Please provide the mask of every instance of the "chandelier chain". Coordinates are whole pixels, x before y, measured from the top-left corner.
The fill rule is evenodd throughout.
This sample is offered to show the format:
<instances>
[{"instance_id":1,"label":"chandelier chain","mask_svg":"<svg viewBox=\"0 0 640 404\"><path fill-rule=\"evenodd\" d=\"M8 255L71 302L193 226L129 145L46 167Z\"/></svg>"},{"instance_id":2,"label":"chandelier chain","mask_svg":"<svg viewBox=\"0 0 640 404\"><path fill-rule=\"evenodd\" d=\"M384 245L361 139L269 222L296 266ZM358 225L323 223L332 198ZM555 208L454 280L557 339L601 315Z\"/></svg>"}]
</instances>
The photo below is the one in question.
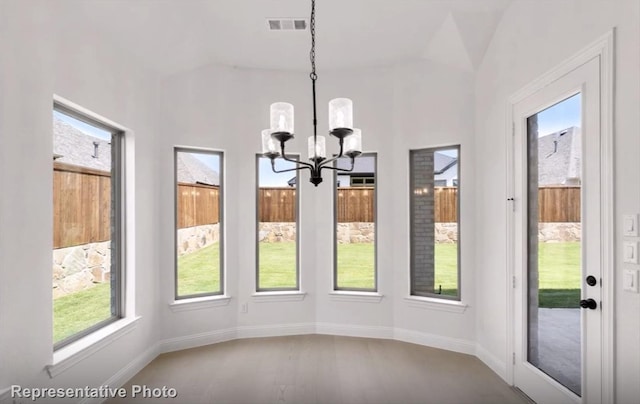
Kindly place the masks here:
<instances>
[{"instance_id":1,"label":"chandelier chain","mask_svg":"<svg viewBox=\"0 0 640 404\"><path fill-rule=\"evenodd\" d=\"M315 81L317 78L315 62L315 0L311 0L312 6L310 21L311 44L310 57L312 72L311 70L310 78Z\"/></svg>"}]
</instances>

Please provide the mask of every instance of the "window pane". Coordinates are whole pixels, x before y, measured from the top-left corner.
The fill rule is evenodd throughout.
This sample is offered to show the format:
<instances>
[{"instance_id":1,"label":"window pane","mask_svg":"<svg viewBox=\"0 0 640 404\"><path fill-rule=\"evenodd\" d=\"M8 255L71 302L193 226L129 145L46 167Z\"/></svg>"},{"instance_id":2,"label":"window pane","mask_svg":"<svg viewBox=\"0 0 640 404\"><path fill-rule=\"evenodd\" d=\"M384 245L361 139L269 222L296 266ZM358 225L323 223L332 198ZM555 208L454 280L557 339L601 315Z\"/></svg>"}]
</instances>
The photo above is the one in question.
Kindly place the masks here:
<instances>
[{"instance_id":1,"label":"window pane","mask_svg":"<svg viewBox=\"0 0 640 404\"><path fill-rule=\"evenodd\" d=\"M258 180L257 199L258 230L257 238L258 242L257 253L257 291L272 290L298 290L297 237L298 196L297 191L297 172L293 171L285 173L274 173L269 158L257 157L258 166L257 171ZM296 164L280 159L275 159L275 166L278 171L294 168Z\"/></svg>"},{"instance_id":2,"label":"window pane","mask_svg":"<svg viewBox=\"0 0 640 404\"><path fill-rule=\"evenodd\" d=\"M410 152L410 167L411 193L410 197L411 215L411 293L415 295L425 295L436 297L459 299L458 207L459 203L458 189L459 169L459 147L449 147L446 148L414 150Z\"/></svg>"},{"instance_id":3,"label":"window pane","mask_svg":"<svg viewBox=\"0 0 640 404\"><path fill-rule=\"evenodd\" d=\"M527 262L528 282L528 347L527 358L529 362L575 393L581 396L581 333L582 327L579 303L581 294L582 276L582 242L581 191L583 158L582 153L581 128L568 124L562 130L558 130L558 122L580 122L582 95L578 94L527 118L527 154L528 258Z\"/></svg>"},{"instance_id":4,"label":"window pane","mask_svg":"<svg viewBox=\"0 0 640 404\"><path fill-rule=\"evenodd\" d=\"M177 267L176 276L176 298L180 298L223 293L222 283L222 190L222 166L223 153L208 151L194 151L179 149L175 155L176 185L176 223L177 227L176 242Z\"/></svg>"},{"instance_id":5,"label":"window pane","mask_svg":"<svg viewBox=\"0 0 640 404\"><path fill-rule=\"evenodd\" d=\"M54 348L59 348L120 315L119 248L120 231L119 220L120 216L119 189L120 134L115 130L107 131L102 125L86 123L62 111L63 107L56 106L53 112L53 330Z\"/></svg>"},{"instance_id":6,"label":"window pane","mask_svg":"<svg viewBox=\"0 0 640 404\"><path fill-rule=\"evenodd\" d=\"M377 290L376 275L376 227L375 223L376 217L376 154L364 154L355 159L354 171L348 172L337 172L334 201L335 209L335 290L362 290L373 291ZM346 157L336 160L337 168L347 169L351 168L351 159Z\"/></svg>"}]
</instances>

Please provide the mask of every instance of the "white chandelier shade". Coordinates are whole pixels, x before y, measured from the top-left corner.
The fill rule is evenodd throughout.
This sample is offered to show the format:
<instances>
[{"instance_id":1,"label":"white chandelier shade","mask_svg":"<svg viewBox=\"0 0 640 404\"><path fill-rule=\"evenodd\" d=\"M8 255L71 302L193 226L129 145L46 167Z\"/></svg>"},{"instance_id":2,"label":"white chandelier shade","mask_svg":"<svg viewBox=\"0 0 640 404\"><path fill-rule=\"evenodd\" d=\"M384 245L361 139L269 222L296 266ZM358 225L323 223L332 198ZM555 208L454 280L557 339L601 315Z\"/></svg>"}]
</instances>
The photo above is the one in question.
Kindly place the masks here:
<instances>
[{"instance_id":1,"label":"white chandelier shade","mask_svg":"<svg viewBox=\"0 0 640 404\"><path fill-rule=\"evenodd\" d=\"M324 136L318 136L314 143L314 137L310 136L308 139L308 158L313 161L317 159L326 159L326 140Z\"/></svg>"},{"instance_id":2,"label":"white chandelier shade","mask_svg":"<svg viewBox=\"0 0 640 404\"><path fill-rule=\"evenodd\" d=\"M284 132L292 134L294 133L294 107L292 104L283 102L277 102L270 105L270 128L272 132Z\"/></svg>"},{"instance_id":3,"label":"white chandelier shade","mask_svg":"<svg viewBox=\"0 0 640 404\"><path fill-rule=\"evenodd\" d=\"M265 129L261 131L262 137L262 153L266 155L280 156L279 144L271 136L273 130L269 129Z\"/></svg>"},{"instance_id":4,"label":"white chandelier shade","mask_svg":"<svg viewBox=\"0 0 640 404\"><path fill-rule=\"evenodd\" d=\"M344 144L345 154L349 154L355 152L362 152L362 134L361 129L353 128L353 133L344 139Z\"/></svg>"},{"instance_id":5,"label":"white chandelier shade","mask_svg":"<svg viewBox=\"0 0 640 404\"><path fill-rule=\"evenodd\" d=\"M347 98L337 98L331 100L329 103L329 130L332 130L340 128L344 128L353 129L353 104L351 99Z\"/></svg>"}]
</instances>

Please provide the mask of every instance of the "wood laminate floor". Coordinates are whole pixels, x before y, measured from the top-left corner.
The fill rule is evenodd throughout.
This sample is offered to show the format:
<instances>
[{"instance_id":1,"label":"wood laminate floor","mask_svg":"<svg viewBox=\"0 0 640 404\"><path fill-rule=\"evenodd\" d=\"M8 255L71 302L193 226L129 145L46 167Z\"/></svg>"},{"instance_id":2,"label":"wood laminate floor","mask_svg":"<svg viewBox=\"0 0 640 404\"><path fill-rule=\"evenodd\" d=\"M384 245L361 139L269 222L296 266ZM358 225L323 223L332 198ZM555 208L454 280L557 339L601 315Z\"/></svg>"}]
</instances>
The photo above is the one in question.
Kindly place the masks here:
<instances>
[{"instance_id":1,"label":"wood laminate floor","mask_svg":"<svg viewBox=\"0 0 640 404\"><path fill-rule=\"evenodd\" d=\"M106 403L177 403L184 404L217 403L402 403L472 404L531 403L525 397L509 386L478 359L472 356L397 341L322 335L301 335L237 340L160 355L126 384L127 398L111 399ZM163 399L144 398L140 392L136 398L130 397L134 386L152 388L175 388L178 397Z\"/></svg>"}]
</instances>

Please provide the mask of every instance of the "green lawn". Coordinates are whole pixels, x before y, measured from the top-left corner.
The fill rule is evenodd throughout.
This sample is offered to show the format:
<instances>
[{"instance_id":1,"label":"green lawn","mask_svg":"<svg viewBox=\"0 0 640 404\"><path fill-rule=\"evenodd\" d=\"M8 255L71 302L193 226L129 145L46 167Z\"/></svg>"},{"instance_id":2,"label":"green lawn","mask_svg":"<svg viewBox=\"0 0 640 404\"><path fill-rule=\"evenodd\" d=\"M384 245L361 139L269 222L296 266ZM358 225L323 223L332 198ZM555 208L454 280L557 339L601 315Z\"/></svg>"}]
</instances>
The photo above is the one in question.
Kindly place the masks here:
<instances>
[{"instance_id":1,"label":"green lawn","mask_svg":"<svg viewBox=\"0 0 640 404\"><path fill-rule=\"evenodd\" d=\"M214 243L191 254L186 254L178 258L178 296L185 296L205 293L220 292L220 274L219 243Z\"/></svg>"},{"instance_id":2,"label":"green lawn","mask_svg":"<svg viewBox=\"0 0 640 404\"><path fill-rule=\"evenodd\" d=\"M581 279L579 267L580 257L580 243L541 243L539 253L540 258L539 279L540 284L539 299L539 307L578 307ZM97 285L91 289L54 299L54 341L57 342L100 321L110 317L109 304L109 283ZM179 294L183 296L220 290L219 267L219 245L215 243L196 252L179 258ZM374 288L374 266L373 244L338 244L338 287ZM261 288L295 287L295 242L284 243L260 243L260 261L261 265L260 284ZM436 249L436 266L435 283L436 289L441 285L443 294L457 295L457 244L437 244Z\"/></svg>"},{"instance_id":3,"label":"green lawn","mask_svg":"<svg viewBox=\"0 0 640 404\"><path fill-rule=\"evenodd\" d=\"M581 281L580 261L581 243L577 242L565 242L561 243L539 243L539 307L554 308L575 308L579 307Z\"/></svg>"},{"instance_id":4,"label":"green lawn","mask_svg":"<svg viewBox=\"0 0 640 404\"><path fill-rule=\"evenodd\" d=\"M261 242L259 245L259 260L261 269L259 273L259 289L271 289L294 288L297 286L296 277L296 250L295 252L296 243L292 242L268 243Z\"/></svg>"},{"instance_id":5,"label":"green lawn","mask_svg":"<svg viewBox=\"0 0 640 404\"><path fill-rule=\"evenodd\" d=\"M53 336L54 344L74 334L111 317L110 306L110 283L103 283L86 290L81 291L58 298L53 301Z\"/></svg>"},{"instance_id":6,"label":"green lawn","mask_svg":"<svg viewBox=\"0 0 640 404\"><path fill-rule=\"evenodd\" d=\"M348 244L337 244L337 286L341 288L375 289L375 283L374 270L375 266L374 247L373 243L352 243Z\"/></svg>"}]
</instances>

